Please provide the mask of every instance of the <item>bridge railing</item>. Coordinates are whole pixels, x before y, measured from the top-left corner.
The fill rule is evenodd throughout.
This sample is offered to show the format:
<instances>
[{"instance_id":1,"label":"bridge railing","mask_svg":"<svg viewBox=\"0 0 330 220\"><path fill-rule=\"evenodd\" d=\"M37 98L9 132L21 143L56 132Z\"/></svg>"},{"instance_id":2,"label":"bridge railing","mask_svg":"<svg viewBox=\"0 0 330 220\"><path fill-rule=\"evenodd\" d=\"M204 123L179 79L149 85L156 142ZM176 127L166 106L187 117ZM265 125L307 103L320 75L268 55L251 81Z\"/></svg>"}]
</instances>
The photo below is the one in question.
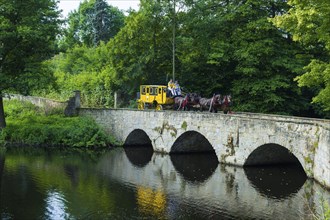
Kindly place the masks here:
<instances>
[{"instance_id":1,"label":"bridge railing","mask_svg":"<svg viewBox=\"0 0 330 220\"><path fill-rule=\"evenodd\" d=\"M310 123L325 123L329 125L330 125L330 120L328 119L312 118L296 116L285 115L267 114L260 113L242 112L236 112L233 114L238 115L250 116L250 117L258 119L258 118L263 119L281 119L287 121L297 121L297 120Z\"/></svg>"}]
</instances>

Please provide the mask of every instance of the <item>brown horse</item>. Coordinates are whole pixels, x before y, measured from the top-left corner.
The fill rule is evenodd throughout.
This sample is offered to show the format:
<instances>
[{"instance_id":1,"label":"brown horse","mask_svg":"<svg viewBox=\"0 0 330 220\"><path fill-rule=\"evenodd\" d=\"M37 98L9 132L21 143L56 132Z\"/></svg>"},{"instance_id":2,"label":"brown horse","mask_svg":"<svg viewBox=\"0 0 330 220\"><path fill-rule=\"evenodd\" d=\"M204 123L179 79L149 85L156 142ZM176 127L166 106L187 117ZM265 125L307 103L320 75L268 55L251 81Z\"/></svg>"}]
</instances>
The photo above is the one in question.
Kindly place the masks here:
<instances>
[{"instance_id":1,"label":"brown horse","mask_svg":"<svg viewBox=\"0 0 330 220\"><path fill-rule=\"evenodd\" d=\"M200 110L202 111L206 109L210 112L212 112L216 113L217 111L217 105L218 107L221 103L221 95L219 94L214 94L212 98L200 98L199 100Z\"/></svg>"},{"instance_id":2,"label":"brown horse","mask_svg":"<svg viewBox=\"0 0 330 220\"><path fill-rule=\"evenodd\" d=\"M231 95L225 95L222 101L221 109L222 109L225 114L230 113L231 113L231 111L230 107L232 104L231 99Z\"/></svg>"},{"instance_id":3,"label":"brown horse","mask_svg":"<svg viewBox=\"0 0 330 220\"><path fill-rule=\"evenodd\" d=\"M174 104L173 106L174 110L188 110L188 104L190 101L190 94L186 94L185 97L179 96L174 97Z\"/></svg>"},{"instance_id":4,"label":"brown horse","mask_svg":"<svg viewBox=\"0 0 330 220\"><path fill-rule=\"evenodd\" d=\"M196 106L199 106L199 99L201 98L200 95L199 95L196 93L189 93L189 100L186 106L186 107L188 111L192 109L196 108Z\"/></svg>"}]
</instances>

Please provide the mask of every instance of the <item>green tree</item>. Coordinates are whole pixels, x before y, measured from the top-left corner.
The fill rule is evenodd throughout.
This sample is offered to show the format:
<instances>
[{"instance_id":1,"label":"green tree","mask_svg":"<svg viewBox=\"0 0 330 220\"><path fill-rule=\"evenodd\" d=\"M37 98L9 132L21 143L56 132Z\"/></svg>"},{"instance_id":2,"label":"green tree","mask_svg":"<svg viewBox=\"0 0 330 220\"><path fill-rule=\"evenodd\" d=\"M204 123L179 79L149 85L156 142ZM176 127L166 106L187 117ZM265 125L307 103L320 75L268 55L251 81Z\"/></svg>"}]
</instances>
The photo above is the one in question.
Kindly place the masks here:
<instances>
[{"instance_id":1,"label":"green tree","mask_svg":"<svg viewBox=\"0 0 330 220\"><path fill-rule=\"evenodd\" d=\"M38 86L42 86L50 79L52 75L42 61L50 58L55 51L55 40L59 30L61 22L59 19L60 10L59 12L55 0L42 0L36 1L32 0L18 1L12 1L0 0L0 28L1 32L0 39L0 128L6 127L3 109L2 94L6 91L16 91L27 95L32 87Z\"/></svg>"},{"instance_id":2,"label":"green tree","mask_svg":"<svg viewBox=\"0 0 330 220\"><path fill-rule=\"evenodd\" d=\"M301 109L308 108L308 102L301 96L301 92L293 80L296 75L295 71L303 66L305 60L296 55L302 52L299 46L283 36L282 32L273 26L267 19L286 11L288 7L284 1L260 1L254 0L242 1L238 0L232 1L223 1L210 0L206 1L190 1L184 20L185 25L182 29L181 41L179 50L180 58L182 62L184 79L190 79L189 84L201 91L205 96L209 96L216 92L232 94L235 102L236 110L271 113L299 114Z\"/></svg>"},{"instance_id":3,"label":"green tree","mask_svg":"<svg viewBox=\"0 0 330 220\"><path fill-rule=\"evenodd\" d=\"M37 96L47 97L59 100L66 100L72 95L72 91L76 90L80 90L82 94L82 104L85 106L93 106L91 107L100 106L113 106L113 93L112 89L113 85L114 73L113 69L109 64L109 48L102 42L96 47L88 47L85 45L75 47L57 55L52 58L49 63L56 78L56 82L55 86L51 86L48 88L42 90L34 91Z\"/></svg>"},{"instance_id":4,"label":"green tree","mask_svg":"<svg viewBox=\"0 0 330 220\"><path fill-rule=\"evenodd\" d=\"M124 19L125 17L122 11L117 8L107 4L107 2L103 0L87 0L80 4L78 10L73 11L69 14L68 23L68 27L63 40L62 41L64 45L62 45L63 49L71 48L75 45L79 45L84 44L90 47L92 46L96 46L101 42L99 41L107 42L110 38L114 37L124 24Z\"/></svg>"},{"instance_id":5,"label":"green tree","mask_svg":"<svg viewBox=\"0 0 330 220\"><path fill-rule=\"evenodd\" d=\"M141 0L140 5L140 9L138 12L132 11L125 21L125 25L115 37L108 45L110 49L111 64L116 72L116 90L126 96L126 101L133 99L141 84L167 84L167 80L172 76L172 52L173 38L172 34L173 26L173 1L161 0L153 1ZM174 23L177 29L181 22L178 20ZM183 1L176 0L178 7ZM175 61L179 64L178 56Z\"/></svg>"},{"instance_id":6,"label":"green tree","mask_svg":"<svg viewBox=\"0 0 330 220\"><path fill-rule=\"evenodd\" d=\"M327 0L310 0L306 1L298 0L288 0L288 4L292 6L288 12L282 15L276 16L273 22L280 28L284 29L293 40L300 42L303 46L307 48L312 56L310 63L305 68L305 73L302 75L296 78L300 86L304 86L317 89L317 94L313 99L313 103L321 104L324 110L329 113L330 111L330 52L330 2Z\"/></svg>"}]
</instances>

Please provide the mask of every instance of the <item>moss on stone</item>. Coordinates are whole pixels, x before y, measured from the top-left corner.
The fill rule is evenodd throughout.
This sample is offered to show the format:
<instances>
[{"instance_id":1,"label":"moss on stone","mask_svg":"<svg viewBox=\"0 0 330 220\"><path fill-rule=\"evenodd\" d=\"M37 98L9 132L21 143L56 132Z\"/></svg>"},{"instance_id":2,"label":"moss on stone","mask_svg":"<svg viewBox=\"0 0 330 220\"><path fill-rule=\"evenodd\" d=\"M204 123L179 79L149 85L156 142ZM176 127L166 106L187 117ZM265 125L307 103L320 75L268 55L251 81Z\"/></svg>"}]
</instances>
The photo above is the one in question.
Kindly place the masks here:
<instances>
[{"instance_id":1,"label":"moss on stone","mask_svg":"<svg viewBox=\"0 0 330 220\"><path fill-rule=\"evenodd\" d=\"M186 121L182 121L184 122L182 123L181 128L185 130L186 132L187 128L187 122Z\"/></svg>"},{"instance_id":2,"label":"moss on stone","mask_svg":"<svg viewBox=\"0 0 330 220\"><path fill-rule=\"evenodd\" d=\"M220 161L224 163L226 162L226 158L229 156L231 156L235 155L236 152L235 151L234 139L231 134L227 137L227 144L225 145L226 147L226 154L221 155Z\"/></svg>"},{"instance_id":3,"label":"moss on stone","mask_svg":"<svg viewBox=\"0 0 330 220\"><path fill-rule=\"evenodd\" d=\"M172 125L168 125L170 124L167 121L163 122L163 123L161 127L155 127L153 130L158 132L161 136L163 134L164 130L171 131L170 133L172 137L176 137L177 135L177 129Z\"/></svg>"}]
</instances>

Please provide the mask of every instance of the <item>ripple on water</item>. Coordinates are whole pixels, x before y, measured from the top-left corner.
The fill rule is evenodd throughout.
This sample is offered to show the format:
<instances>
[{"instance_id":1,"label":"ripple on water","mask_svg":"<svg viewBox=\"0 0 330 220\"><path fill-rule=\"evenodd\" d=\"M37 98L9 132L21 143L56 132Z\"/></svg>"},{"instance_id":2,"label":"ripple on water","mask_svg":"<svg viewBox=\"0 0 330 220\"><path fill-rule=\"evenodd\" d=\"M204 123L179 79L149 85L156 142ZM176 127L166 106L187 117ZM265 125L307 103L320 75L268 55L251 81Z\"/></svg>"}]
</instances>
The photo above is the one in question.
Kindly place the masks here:
<instances>
[{"instance_id":1,"label":"ripple on water","mask_svg":"<svg viewBox=\"0 0 330 220\"><path fill-rule=\"evenodd\" d=\"M45 204L46 204L45 211L45 215L46 219L54 220L63 219L71 219L71 217L68 211L67 205L67 201L62 193L53 189L51 190L50 190L46 193Z\"/></svg>"}]
</instances>

